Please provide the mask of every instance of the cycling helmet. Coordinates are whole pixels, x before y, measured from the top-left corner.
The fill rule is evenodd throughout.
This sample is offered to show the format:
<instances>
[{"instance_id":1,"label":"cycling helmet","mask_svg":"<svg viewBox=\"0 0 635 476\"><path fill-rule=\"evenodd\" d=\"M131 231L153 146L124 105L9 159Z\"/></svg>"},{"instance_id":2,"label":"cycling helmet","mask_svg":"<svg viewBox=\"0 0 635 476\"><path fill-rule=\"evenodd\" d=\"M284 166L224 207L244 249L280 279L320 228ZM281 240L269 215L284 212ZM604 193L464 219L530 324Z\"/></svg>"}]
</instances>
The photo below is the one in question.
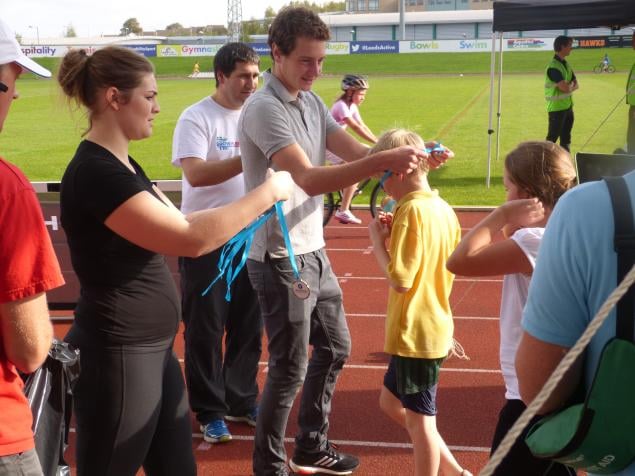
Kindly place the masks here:
<instances>
[{"instance_id":1,"label":"cycling helmet","mask_svg":"<svg viewBox=\"0 0 635 476\"><path fill-rule=\"evenodd\" d=\"M343 79L341 83L341 89L345 91L349 89L357 90L362 89L369 89L369 84L366 78L362 76L350 74L347 74Z\"/></svg>"}]
</instances>

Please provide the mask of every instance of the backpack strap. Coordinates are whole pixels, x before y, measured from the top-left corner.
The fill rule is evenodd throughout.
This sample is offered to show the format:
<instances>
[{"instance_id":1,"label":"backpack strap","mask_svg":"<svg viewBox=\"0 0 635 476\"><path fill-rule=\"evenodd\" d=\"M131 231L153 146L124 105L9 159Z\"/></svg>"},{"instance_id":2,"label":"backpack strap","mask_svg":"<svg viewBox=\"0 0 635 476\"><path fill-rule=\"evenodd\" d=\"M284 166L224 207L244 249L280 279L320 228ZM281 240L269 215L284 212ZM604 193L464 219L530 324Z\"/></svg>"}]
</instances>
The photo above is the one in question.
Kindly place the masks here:
<instances>
[{"instance_id":1,"label":"backpack strap","mask_svg":"<svg viewBox=\"0 0 635 476\"><path fill-rule=\"evenodd\" d=\"M621 282L635 262L635 230L630 196L626 182L623 177L604 177L611 197L615 226L614 248L617 254L617 285ZM616 323L616 337L633 342L635 342L634 332L635 328L635 286L632 286L616 305L617 318Z\"/></svg>"}]
</instances>

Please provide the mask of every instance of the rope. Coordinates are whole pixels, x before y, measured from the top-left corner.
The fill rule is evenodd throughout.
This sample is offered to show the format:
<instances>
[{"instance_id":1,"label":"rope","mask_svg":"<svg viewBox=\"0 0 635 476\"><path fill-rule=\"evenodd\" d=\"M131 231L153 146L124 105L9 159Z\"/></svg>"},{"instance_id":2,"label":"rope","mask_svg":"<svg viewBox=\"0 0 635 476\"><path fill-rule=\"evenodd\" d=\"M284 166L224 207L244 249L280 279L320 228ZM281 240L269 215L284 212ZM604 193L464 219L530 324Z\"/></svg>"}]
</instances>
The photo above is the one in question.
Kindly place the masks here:
<instances>
[{"instance_id":1,"label":"rope","mask_svg":"<svg viewBox=\"0 0 635 476\"><path fill-rule=\"evenodd\" d=\"M496 468L504 458L523 430L537 413L565 374L584 350L601 325L603 324L611 310L628 290L635 280L635 264L617 288L611 293L574 346L568 352L558 365L541 390L509 431L491 458L481 472L479 476L491 476Z\"/></svg>"},{"instance_id":2,"label":"rope","mask_svg":"<svg viewBox=\"0 0 635 476\"><path fill-rule=\"evenodd\" d=\"M587 140L578 150L583 151L586 146L592 140L595 135L599 130L606 122L612 115L628 94L627 92L626 94L619 99L613 108L602 121L593 132L589 138Z\"/></svg>"}]
</instances>

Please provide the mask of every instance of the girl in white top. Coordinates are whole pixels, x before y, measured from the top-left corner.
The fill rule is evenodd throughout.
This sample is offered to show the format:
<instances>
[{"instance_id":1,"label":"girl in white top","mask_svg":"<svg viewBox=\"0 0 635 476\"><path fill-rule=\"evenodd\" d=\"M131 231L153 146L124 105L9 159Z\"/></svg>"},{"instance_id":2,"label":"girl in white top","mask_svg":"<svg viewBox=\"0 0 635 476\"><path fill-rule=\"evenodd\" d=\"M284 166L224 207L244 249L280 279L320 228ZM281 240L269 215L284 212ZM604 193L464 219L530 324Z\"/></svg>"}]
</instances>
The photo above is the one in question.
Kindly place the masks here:
<instances>
[{"instance_id":1,"label":"girl in white top","mask_svg":"<svg viewBox=\"0 0 635 476\"><path fill-rule=\"evenodd\" d=\"M340 86L344 92L334 104L331 109L331 113L336 122L344 128L350 127L359 137L373 144L377 143L377 138L368 127L364 123L359 112L359 106L365 99L366 92L369 87L368 81L364 77L350 74L344 77ZM341 223L351 223L360 224L361 220L352 214L350 207L357 185L358 184L354 184L342 190L342 200L339 209L335 212L335 216ZM344 161L334 154L327 151L326 159L335 164L341 163Z\"/></svg>"},{"instance_id":2,"label":"girl in white top","mask_svg":"<svg viewBox=\"0 0 635 476\"><path fill-rule=\"evenodd\" d=\"M500 312L500 362L506 389L506 403L500 413L492 445L492 452L496 449L507 432L526 408L520 397L514 361L522 332L521 319L529 285L546 223L559 197L576 183L576 175L568 152L552 142L533 141L522 143L506 156L503 182L507 193L507 201L495 210L467 233L447 262L447 268L456 275L473 276L489 276L504 275ZM517 441L496 471L495 475L570 475L566 467L534 458L526 447L523 434ZM501 230L503 235L501 240L495 237Z\"/></svg>"}]
</instances>

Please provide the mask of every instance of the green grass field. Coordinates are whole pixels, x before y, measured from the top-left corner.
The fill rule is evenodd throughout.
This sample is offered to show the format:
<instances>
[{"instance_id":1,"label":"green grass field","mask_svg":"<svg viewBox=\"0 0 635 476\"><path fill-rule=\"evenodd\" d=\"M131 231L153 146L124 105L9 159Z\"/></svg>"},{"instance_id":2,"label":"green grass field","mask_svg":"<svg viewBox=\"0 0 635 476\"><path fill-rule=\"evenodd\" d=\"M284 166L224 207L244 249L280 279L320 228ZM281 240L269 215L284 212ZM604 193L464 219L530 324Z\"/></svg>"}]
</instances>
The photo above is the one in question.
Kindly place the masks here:
<instances>
[{"instance_id":1,"label":"green grass field","mask_svg":"<svg viewBox=\"0 0 635 476\"><path fill-rule=\"evenodd\" d=\"M456 152L456 157L445 167L431 173L430 181L452 205L496 205L504 199L501 177L504 154L522 140L545 138L547 118L543 96L543 68L551 55L547 52L505 53L503 79L499 159L496 161L496 134L492 135L491 188L484 186L487 170L489 83L489 53L332 56L325 63L325 76L316 83L315 90L329 106L339 94L339 74L347 71L370 74L371 87L361 111L365 120L375 133L393 127L406 127L414 130L427 139L440 139ZM80 139L87 122L81 111L70 112L54 81L25 79L18 82L21 98L15 102L0 139L0 155L19 165L33 181L59 180ZM573 53L570 59L582 87L575 94L575 121L572 149L606 153L624 145L627 109L623 99L626 78L634 57L632 50L611 50L611 57L617 68L617 73L595 75L589 71L602 57L603 50L580 50ZM182 109L214 91L213 80L178 79L191 71L191 58L156 59L159 82L161 112L155 121L153 138L131 144L131 155L142 164L152 179L179 178L181 173L170 165L172 131ZM598 133L590 137L604 120ZM268 66L268 59L264 59L262 67Z\"/></svg>"}]
</instances>

